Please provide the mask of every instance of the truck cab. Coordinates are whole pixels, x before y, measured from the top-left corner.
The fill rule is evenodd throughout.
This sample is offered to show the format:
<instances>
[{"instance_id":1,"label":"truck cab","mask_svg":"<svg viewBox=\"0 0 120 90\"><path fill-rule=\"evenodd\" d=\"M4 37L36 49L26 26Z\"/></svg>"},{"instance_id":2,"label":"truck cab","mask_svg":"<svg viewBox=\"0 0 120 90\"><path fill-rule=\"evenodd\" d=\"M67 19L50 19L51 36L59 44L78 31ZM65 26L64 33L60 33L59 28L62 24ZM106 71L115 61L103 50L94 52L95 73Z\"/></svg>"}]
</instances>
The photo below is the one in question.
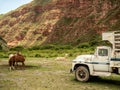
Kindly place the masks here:
<instances>
[{"instance_id":1,"label":"truck cab","mask_svg":"<svg viewBox=\"0 0 120 90\"><path fill-rule=\"evenodd\" d=\"M79 81L85 82L89 80L90 76L109 76L113 73L119 74L120 76L120 32L116 32L117 31L113 32L107 32L106 34L106 32L102 34L103 38L103 40L107 40L112 43L112 47L108 46L98 46L96 49L94 54L92 55L80 55L75 58L72 62L72 67L71 72L75 72L75 78Z\"/></svg>"},{"instance_id":2,"label":"truck cab","mask_svg":"<svg viewBox=\"0 0 120 90\"><path fill-rule=\"evenodd\" d=\"M109 68L110 63L111 53L111 48L106 46L101 46L97 47L97 48L95 52L94 57L92 61L93 61L93 70L95 71L99 71L97 72L101 71L108 72L110 71L110 66Z\"/></svg>"}]
</instances>

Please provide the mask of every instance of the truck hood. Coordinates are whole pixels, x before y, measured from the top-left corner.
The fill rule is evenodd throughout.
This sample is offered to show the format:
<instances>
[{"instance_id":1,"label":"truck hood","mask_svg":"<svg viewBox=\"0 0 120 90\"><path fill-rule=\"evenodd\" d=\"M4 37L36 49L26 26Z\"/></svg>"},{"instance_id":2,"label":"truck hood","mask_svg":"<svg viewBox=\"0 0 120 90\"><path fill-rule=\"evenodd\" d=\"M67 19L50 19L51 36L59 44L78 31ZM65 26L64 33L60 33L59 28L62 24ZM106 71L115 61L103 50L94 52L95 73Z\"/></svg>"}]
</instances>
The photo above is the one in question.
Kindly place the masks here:
<instances>
[{"instance_id":1,"label":"truck hood","mask_svg":"<svg viewBox=\"0 0 120 90\"><path fill-rule=\"evenodd\" d=\"M73 61L76 61L87 62L91 61L94 57L94 55L80 55L76 57Z\"/></svg>"}]
</instances>

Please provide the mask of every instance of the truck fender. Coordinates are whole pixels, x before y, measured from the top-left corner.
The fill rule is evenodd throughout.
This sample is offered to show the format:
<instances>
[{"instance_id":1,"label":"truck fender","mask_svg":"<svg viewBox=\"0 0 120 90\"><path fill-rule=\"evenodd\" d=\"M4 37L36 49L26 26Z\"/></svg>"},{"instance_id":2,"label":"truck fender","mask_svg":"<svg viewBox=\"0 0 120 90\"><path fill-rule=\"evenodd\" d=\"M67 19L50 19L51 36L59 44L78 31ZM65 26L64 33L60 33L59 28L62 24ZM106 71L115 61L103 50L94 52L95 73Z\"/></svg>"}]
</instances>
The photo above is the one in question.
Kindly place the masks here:
<instances>
[{"instance_id":1,"label":"truck fender","mask_svg":"<svg viewBox=\"0 0 120 90\"><path fill-rule=\"evenodd\" d=\"M90 74L89 66L85 64L77 64L74 66L74 70L76 70L79 66L83 66L87 68Z\"/></svg>"}]
</instances>

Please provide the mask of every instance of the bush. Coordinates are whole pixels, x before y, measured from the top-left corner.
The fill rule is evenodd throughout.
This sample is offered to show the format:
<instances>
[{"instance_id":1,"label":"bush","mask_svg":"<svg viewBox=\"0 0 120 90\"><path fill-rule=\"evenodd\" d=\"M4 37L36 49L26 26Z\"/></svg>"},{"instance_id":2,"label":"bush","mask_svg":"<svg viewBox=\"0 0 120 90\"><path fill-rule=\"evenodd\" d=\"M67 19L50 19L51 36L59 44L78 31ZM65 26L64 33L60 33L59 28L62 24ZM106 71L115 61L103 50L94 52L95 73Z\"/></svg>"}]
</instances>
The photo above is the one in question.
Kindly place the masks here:
<instances>
[{"instance_id":1,"label":"bush","mask_svg":"<svg viewBox=\"0 0 120 90\"><path fill-rule=\"evenodd\" d=\"M39 50L40 48L40 46L34 46L30 48L27 49L30 50Z\"/></svg>"},{"instance_id":2,"label":"bush","mask_svg":"<svg viewBox=\"0 0 120 90\"><path fill-rule=\"evenodd\" d=\"M40 49L54 49L56 47L53 45L45 45L40 47L42 48Z\"/></svg>"},{"instance_id":3,"label":"bush","mask_svg":"<svg viewBox=\"0 0 120 90\"><path fill-rule=\"evenodd\" d=\"M83 43L79 45L78 44L77 48L89 48L90 46L90 44L88 43Z\"/></svg>"},{"instance_id":4,"label":"bush","mask_svg":"<svg viewBox=\"0 0 120 90\"><path fill-rule=\"evenodd\" d=\"M0 46L0 51L2 51L2 49L3 49L1 45Z\"/></svg>"},{"instance_id":5,"label":"bush","mask_svg":"<svg viewBox=\"0 0 120 90\"><path fill-rule=\"evenodd\" d=\"M1 52L0 53L0 58L8 58L8 54Z\"/></svg>"},{"instance_id":6,"label":"bush","mask_svg":"<svg viewBox=\"0 0 120 90\"><path fill-rule=\"evenodd\" d=\"M49 53L48 57L57 57L58 55L54 53L50 54Z\"/></svg>"},{"instance_id":7,"label":"bush","mask_svg":"<svg viewBox=\"0 0 120 90\"><path fill-rule=\"evenodd\" d=\"M49 49L53 49L54 47L54 45L46 45L42 46L34 46L28 49L31 50L40 50Z\"/></svg>"},{"instance_id":8,"label":"bush","mask_svg":"<svg viewBox=\"0 0 120 90\"><path fill-rule=\"evenodd\" d=\"M70 45L64 45L59 47L61 49L72 49L72 46Z\"/></svg>"},{"instance_id":9,"label":"bush","mask_svg":"<svg viewBox=\"0 0 120 90\"><path fill-rule=\"evenodd\" d=\"M70 53L69 56L72 57L73 55L73 53Z\"/></svg>"},{"instance_id":10,"label":"bush","mask_svg":"<svg viewBox=\"0 0 120 90\"><path fill-rule=\"evenodd\" d=\"M11 51L21 51L25 48L21 46L17 46L13 48L10 48Z\"/></svg>"},{"instance_id":11,"label":"bush","mask_svg":"<svg viewBox=\"0 0 120 90\"><path fill-rule=\"evenodd\" d=\"M28 49L31 50L45 50L49 49L53 50L66 49L72 49L72 46L70 45L46 45L42 46L34 46Z\"/></svg>"},{"instance_id":12,"label":"bush","mask_svg":"<svg viewBox=\"0 0 120 90\"><path fill-rule=\"evenodd\" d=\"M35 54L35 57L43 57L39 54Z\"/></svg>"}]
</instances>

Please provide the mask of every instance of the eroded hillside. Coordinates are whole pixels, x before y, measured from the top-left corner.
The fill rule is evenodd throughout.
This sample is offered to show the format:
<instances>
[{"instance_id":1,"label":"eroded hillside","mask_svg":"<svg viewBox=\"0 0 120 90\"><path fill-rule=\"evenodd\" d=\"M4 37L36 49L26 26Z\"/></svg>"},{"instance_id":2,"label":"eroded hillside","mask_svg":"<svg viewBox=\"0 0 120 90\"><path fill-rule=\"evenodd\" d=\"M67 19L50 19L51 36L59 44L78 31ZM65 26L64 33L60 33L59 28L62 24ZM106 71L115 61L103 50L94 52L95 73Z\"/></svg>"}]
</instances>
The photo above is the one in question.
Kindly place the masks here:
<instances>
[{"instance_id":1,"label":"eroded hillside","mask_svg":"<svg viewBox=\"0 0 120 90\"><path fill-rule=\"evenodd\" d=\"M99 37L103 31L119 30L120 26L120 13L119 0L69 0L34 0L34 1L19 8L14 11L8 13L0 18L0 36L6 40L7 41L9 46L13 46L22 45L27 47L35 45L48 44L75 44L75 45L83 42L87 42L91 43L96 40L100 40Z\"/></svg>"}]
</instances>

